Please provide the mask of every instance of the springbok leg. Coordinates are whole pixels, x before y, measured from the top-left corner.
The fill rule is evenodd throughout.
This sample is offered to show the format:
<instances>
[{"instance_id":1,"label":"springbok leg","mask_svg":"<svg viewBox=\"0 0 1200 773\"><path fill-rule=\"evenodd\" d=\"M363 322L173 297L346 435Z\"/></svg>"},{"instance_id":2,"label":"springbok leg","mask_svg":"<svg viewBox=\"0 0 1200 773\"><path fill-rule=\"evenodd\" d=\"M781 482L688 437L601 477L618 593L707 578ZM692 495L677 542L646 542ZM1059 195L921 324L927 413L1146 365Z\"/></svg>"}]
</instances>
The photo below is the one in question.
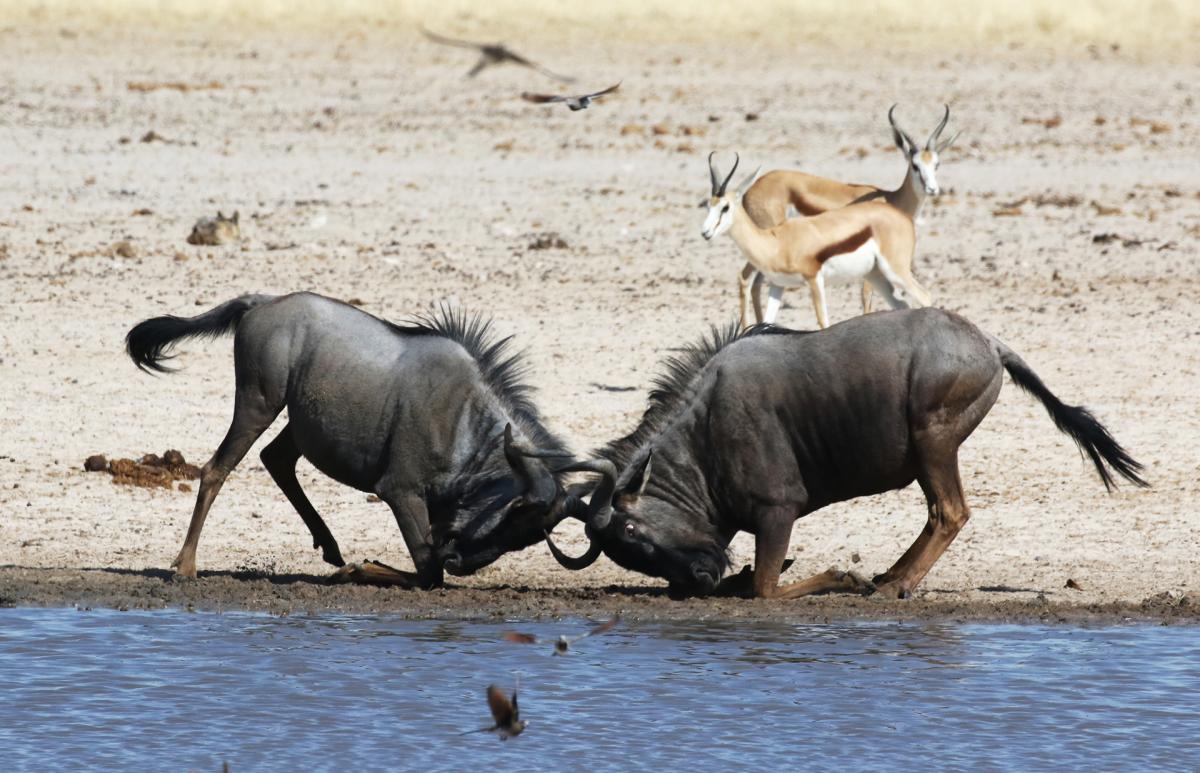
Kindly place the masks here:
<instances>
[{"instance_id":1,"label":"springbok leg","mask_svg":"<svg viewBox=\"0 0 1200 773\"><path fill-rule=\"evenodd\" d=\"M336 540L301 488L295 473L297 462L302 454L296 446L288 424L280 434L261 451L260 458L273 479L303 520L314 540L313 547L322 549L324 561L338 567L345 565Z\"/></svg>"},{"instance_id":2,"label":"springbok leg","mask_svg":"<svg viewBox=\"0 0 1200 773\"><path fill-rule=\"evenodd\" d=\"M738 278L739 296L739 318L741 327L746 328L750 326L747 313L748 299L757 289L760 275L751 262L747 262L739 274ZM756 318L761 321L760 305L757 296L754 297Z\"/></svg>"}]
</instances>

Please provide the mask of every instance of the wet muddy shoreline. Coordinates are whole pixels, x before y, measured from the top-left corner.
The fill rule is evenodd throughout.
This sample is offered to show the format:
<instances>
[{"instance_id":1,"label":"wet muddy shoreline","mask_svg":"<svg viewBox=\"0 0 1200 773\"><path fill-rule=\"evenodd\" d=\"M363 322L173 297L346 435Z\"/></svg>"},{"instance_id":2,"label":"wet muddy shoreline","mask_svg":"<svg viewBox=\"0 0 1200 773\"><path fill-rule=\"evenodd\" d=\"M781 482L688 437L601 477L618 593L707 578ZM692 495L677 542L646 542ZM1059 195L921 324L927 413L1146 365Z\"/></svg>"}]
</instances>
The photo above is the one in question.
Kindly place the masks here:
<instances>
[{"instance_id":1,"label":"wet muddy shoreline","mask_svg":"<svg viewBox=\"0 0 1200 773\"><path fill-rule=\"evenodd\" d=\"M268 575L245 572L204 574L198 580L180 581L164 570L88 569L55 569L0 567L0 606L68 606L125 609L183 608L204 611L254 611L280 615L333 613L382 614L407 619L483 620L621 616L629 620L657 621L690 620L803 623L845 621L914 622L1028 622L1102 625L1133 621L1200 624L1200 606L1187 596L1154 596L1139 602L1081 603L1018 590L994 589L971 596L932 589L904 602L845 596L828 596L786 601L721 598L672 600L662 588L621 586L544 589L503 585L492 587L450 587L433 591L413 591L327 584L323 577L302 574Z\"/></svg>"}]
</instances>

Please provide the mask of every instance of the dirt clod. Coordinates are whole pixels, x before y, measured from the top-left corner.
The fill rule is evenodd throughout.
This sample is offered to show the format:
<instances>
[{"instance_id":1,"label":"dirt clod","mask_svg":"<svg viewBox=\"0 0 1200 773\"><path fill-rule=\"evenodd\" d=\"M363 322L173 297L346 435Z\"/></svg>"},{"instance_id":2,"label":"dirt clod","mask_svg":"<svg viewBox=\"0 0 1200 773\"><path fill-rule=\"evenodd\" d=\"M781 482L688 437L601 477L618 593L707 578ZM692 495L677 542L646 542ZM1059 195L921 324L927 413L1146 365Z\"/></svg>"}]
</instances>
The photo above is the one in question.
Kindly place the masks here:
<instances>
[{"instance_id":1,"label":"dirt clod","mask_svg":"<svg viewBox=\"0 0 1200 773\"><path fill-rule=\"evenodd\" d=\"M137 461L128 458L114 459L107 462L105 456L99 454L90 456L85 460L84 469L90 472L108 471L112 476L113 482L118 484L145 487L173 488L175 481L200 479L200 468L187 462L180 451L172 449L166 451L162 456L152 453L145 454ZM190 486L186 488L181 483L179 491L191 491Z\"/></svg>"}]
</instances>

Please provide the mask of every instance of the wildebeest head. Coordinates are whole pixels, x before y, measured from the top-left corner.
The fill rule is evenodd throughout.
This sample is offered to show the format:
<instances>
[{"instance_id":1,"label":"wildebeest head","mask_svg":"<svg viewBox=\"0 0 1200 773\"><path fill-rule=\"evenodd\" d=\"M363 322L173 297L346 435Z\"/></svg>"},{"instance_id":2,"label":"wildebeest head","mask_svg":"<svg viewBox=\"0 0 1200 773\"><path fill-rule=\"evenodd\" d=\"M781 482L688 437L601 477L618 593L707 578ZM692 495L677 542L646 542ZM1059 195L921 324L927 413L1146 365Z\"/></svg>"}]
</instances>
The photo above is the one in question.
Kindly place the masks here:
<instances>
[{"instance_id":1,"label":"wildebeest head","mask_svg":"<svg viewBox=\"0 0 1200 773\"><path fill-rule=\"evenodd\" d=\"M673 593L684 595L701 595L712 591L727 568L728 560L719 534L704 516L647 491L652 471L652 453L647 449L618 477L614 466L609 461L599 460L575 467L599 473L601 480L586 507L570 499L564 505L565 514L584 519L591 544L585 555L573 558L562 553L547 535L547 543L558 562L568 569L582 569L594 562L602 552L622 567L668 580Z\"/></svg>"},{"instance_id":2,"label":"wildebeest head","mask_svg":"<svg viewBox=\"0 0 1200 773\"><path fill-rule=\"evenodd\" d=\"M446 571L455 575L468 575L491 563L505 553L522 549L544 539L545 533L563 517L564 493L544 460L552 458L562 459L565 455L532 450L514 441L510 424L504 432L503 451L507 468L479 477L457 498L447 527L440 536L438 525L434 526L435 538L440 544L439 557Z\"/></svg>"}]
</instances>

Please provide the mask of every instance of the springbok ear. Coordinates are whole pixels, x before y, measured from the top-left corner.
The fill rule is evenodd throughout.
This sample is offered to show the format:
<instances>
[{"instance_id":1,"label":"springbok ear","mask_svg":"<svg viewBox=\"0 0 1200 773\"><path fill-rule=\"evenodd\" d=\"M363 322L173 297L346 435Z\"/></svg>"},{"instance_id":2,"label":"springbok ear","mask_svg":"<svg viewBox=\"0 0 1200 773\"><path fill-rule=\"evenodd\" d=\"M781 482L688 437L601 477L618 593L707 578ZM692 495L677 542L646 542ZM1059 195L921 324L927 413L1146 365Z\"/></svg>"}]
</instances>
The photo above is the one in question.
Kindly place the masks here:
<instances>
[{"instance_id":1,"label":"springbok ear","mask_svg":"<svg viewBox=\"0 0 1200 773\"><path fill-rule=\"evenodd\" d=\"M756 180L761 170L761 166L753 171L750 175L743 179L741 183L737 187L737 194L740 196L746 192Z\"/></svg>"},{"instance_id":2,"label":"springbok ear","mask_svg":"<svg viewBox=\"0 0 1200 773\"><path fill-rule=\"evenodd\" d=\"M619 490L615 498L615 502L618 507L627 507L635 504L645 490L651 471L652 451L649 451L641 463L634 471L628 482Z\"/></svg>"},{"instance_id":3,"label":"springbok ear","mask_svg":"<svg viewBox=\"0 0 1200 773\"><path fill-rule=\"evenodd\" d=\"M710 198L705 198L698 203L698 208L702 209L706 209L710 207Z\"/></svg>"},{"instance_id":4,"label":"springbok ear","mask_svg":"<svg viewBox=\"0 0 1200 773\"><path fill-rule=\"evenodd\" d=\"M224 220L226 219L223 214L219 209L217 212L217 220Z\"/></svg>"},{"instance_id":5,"label":"springbok ear","mask_svg":"<svg viewBox=\"0 0 1200 773\"><path fill-rule=\"evenodd\" d=\"M239 224L239 211L235 210L235 211L230 219L235 225Z\"/></svg>"}]
</instances>

